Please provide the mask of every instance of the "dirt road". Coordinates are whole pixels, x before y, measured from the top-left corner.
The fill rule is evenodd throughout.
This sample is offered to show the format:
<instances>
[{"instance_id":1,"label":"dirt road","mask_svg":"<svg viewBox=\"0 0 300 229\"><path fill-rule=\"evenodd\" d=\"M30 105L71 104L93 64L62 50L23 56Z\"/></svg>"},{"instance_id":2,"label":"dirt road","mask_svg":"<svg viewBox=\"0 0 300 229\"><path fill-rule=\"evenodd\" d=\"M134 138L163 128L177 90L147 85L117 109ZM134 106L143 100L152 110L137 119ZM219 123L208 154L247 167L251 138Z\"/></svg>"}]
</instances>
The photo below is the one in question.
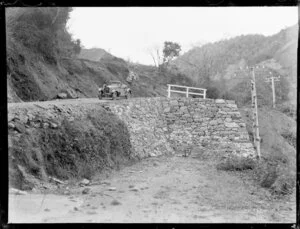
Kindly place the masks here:
<instances>
[{"instance_id":1,"label":"dirt road","mask_svg":"<svg viewBox=\"0 0 300 229\"><path fill-rule=\"evenodd\" d=\"M254 184L247 174L232 172L219 171L215 169L214 162L200 159L195 154L190 157L167 156L154 158L149 158L111 173L105 180L101 177L94 177L92 185L84 187L70 186L71 194L67 195L30 193L26 195L10 195L9 221L16 223L32 222L55 223L63 222L132 223L276 223L280 222L289 223L296 222L296 211L295 200L275 200L263 189ZM82 194L82 189L89 188L88 194Z\"/></svg>"},{"instance_id":2,"label":"dirt road","mask_svg":"<svg viewBox=\"0 0 300 229\"><path fill-rule=\"evenodd\" d=\"M101 100L100 100L97 98L79 98L77 99L61 99L45 101L41 101L25 102L12 103L8 103L8 108L12 107L16 105L20 107L24 106L24 107L29 105L32 104L38 104L42 105L51 104L70 104L83 103L87 104L103 102L112 102L122 100L120 99L113 100L109 98L104 98Z\"/></svg>"}]
</instances>

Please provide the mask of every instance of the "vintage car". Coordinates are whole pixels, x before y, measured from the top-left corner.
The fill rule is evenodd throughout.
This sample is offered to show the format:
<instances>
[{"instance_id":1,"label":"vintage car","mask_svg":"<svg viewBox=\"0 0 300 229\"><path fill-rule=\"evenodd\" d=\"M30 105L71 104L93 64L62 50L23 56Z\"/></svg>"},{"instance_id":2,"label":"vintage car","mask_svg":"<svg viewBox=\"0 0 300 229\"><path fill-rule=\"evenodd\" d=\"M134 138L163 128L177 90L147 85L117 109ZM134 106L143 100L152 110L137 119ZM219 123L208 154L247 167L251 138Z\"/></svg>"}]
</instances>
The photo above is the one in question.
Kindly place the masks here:
<instances>
[{"instance_id":1,"label":"vintage car","mask_svg":"<svg viewBox=\"0 0 300 229\"><path fill-rule=\"evenodd\" d=\"M109 97L113 99L115 99L118 97L124 97L127 99L131 97L131 89L126 85L119 81L110 81L108 84L104 84L98 91L98 98L101 99L104 97Z\"/></svg>"}]
</instances>

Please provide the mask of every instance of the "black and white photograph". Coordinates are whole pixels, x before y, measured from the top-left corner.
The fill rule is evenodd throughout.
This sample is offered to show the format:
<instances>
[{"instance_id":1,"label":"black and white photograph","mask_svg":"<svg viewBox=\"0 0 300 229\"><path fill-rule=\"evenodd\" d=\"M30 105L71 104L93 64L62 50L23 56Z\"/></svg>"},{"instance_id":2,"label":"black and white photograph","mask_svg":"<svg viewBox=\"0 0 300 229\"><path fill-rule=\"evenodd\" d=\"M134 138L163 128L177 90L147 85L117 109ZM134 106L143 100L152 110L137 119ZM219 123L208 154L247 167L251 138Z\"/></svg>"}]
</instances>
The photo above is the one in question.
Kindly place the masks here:
<instances>
[{"instance_id":1,"label":"black and white photograph","mask_svg":"<svg viewBox=\"0 0 300 229\"><path fill-rule=\"evenodd\" d=\"M209 224L232 223L250 224L263 223L296 223L296 192L297 86L298 6L206 7L61 7L5 7L8 164L8 223L177 223Z\"/></svg>"}]
</instances>

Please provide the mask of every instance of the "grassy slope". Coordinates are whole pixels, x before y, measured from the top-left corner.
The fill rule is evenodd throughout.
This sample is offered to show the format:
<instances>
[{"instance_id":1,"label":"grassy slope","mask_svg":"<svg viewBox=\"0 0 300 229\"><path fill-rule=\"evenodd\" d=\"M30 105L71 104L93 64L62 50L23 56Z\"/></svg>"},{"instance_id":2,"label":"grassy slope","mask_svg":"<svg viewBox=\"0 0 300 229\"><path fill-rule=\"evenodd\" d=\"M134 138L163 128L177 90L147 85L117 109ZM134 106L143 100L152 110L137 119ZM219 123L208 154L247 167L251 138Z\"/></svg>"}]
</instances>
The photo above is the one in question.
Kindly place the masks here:
<instances>
[{"instance_id":1,"label":"grassy slope","mask_svg":"<svg viewBox=\"0 0 300 229\"><path fill-rule=\"evenodd\" d=\"M284 114L276 110L265 108L260 108L258 113L259 121L259 125L260 135L262 139L261 150L266 154L271 154L275 152L275 151L279 151L290 158L293 163L295 162L296 151L295 147L296 137L296 121ZM243 119L247 122L247 129L250 134L252 134L252 112L251 108L240 108ZM290 136L291 140L287 141L286 136Z\"/></svg>"}]
</instances>

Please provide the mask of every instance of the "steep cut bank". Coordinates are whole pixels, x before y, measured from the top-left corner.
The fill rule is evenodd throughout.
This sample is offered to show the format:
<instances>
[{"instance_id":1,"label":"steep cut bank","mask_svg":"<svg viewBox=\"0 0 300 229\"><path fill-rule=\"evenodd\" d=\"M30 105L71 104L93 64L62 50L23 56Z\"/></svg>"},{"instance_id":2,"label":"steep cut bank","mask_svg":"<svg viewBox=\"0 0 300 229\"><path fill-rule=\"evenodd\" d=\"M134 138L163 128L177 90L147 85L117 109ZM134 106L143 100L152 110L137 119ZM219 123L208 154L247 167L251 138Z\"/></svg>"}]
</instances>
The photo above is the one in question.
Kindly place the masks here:
<instances>
[{"instance_id":1,"label":"steep cut bank","mask_svg":"<svg viewBox=\"0 0 300 229\"><path fill-rule=\"evenodd\" d=\"M41 184L40 181L46 185L50 175L63 180L71 178L85 178L89 179L96 173L108 168L118 168L119 164L130 160L132 155L132 147L130 142L128 129L125 124L121 120L111 113L102 108L101 104L91 104L87 102L78 104L57 104L53 103L9 104L9 111L8 115L9 127L9 164L10 186L16 187L20 189L30 189Z\"/></svg>"},{"instance_id":2,"label":"steep cut bank","mask_svg":"<svg viewBox=\"0 0 300 229\"><path fill-rule=\"evenodd\" d=\"M134 99L111 102L102 102L96 99L82 99L70 101L8 104L10 180L11 185L23 189L33 188L35 179L41 179L46 182L49 176L54 176L63 179L84 177L89 178L107 168L115 168L129 160L145 158L151 156L166 155L189 150L196 146L201 146L207 149L220 151L226 156L236 155L247 156L254 156L253 147L249 140L245 125L236 106L233 101L177 98L172 99L162 98L148 98L144 99Z\"/></svg>"}]
</instances>

